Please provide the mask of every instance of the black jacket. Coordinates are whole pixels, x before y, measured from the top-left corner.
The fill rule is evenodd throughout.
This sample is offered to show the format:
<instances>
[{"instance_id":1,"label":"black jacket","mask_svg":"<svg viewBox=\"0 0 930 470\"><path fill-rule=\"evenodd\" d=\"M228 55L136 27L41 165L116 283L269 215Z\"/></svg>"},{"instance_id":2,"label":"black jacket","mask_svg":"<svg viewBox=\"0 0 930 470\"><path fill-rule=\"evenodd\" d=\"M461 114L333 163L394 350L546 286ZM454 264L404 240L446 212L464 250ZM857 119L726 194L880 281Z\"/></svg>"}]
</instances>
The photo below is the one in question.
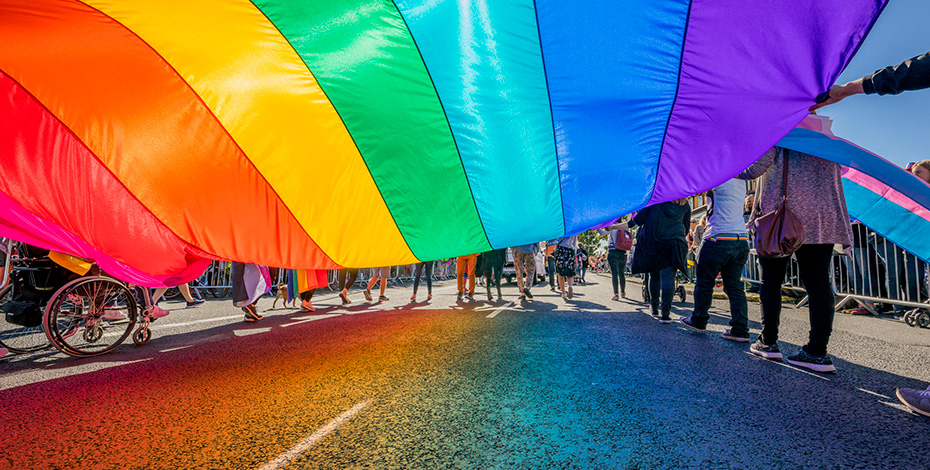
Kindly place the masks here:
<instances>
[{"instance_id":1,"label":"black jacket","mask_svg":"<svg viewBox=\"0 0 930 470\"><path fill-rule=\"evenodd\" d=\"M863 91L867 94L877 94L881 95L892 94L898 94L904 91L917 90L930 87L930 52L908 60L898 65L881 69L863 79Z\"/></svg>"},{"instance_id":2,"label":"black jacket","mask_svg":"<svg viewBox=\"0 0 930 470\"><path fill-rule=\"evenodd\" d=\"M689 204L680 205L674 202L666 202L642 209L633 219L634 224L642 227L639 231L632 265L631 269L633 273L657 272L668 267L672 267L682 271L686 271L686 255L687 247L686 236L690 225L691 211Z\"/></svg>"}]
</instances>

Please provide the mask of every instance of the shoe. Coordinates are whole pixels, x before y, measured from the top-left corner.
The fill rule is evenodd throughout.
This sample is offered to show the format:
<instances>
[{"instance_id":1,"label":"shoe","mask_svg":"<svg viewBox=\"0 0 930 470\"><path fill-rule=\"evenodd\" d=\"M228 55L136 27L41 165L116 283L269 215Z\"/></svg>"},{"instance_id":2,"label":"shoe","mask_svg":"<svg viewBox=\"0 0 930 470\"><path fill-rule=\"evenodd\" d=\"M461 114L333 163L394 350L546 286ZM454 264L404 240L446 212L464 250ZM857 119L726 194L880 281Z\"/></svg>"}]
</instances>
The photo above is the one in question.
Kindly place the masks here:
<instances>
[{"instance_id":1,"label":"shoe","mask_svg":"<svg viewBox=\"0 0 930 470\"><path fill-rule=\"evenodd\" d=\"M680 323L690 329L701 332L706 331L706 326L699 326L695 324L691 317L681 317L679 320Z\"/></svg>"},{"instance_id":2,"label":"shoe","mask_svg":"<svg viewBox=\"0 0 930 470\"><path fill-rule=\"evenodd\" d=\"M777 344L769 345L765 345L761 340L758 340L750 346L750 352L758 356L768 359L776 359L781 360L783 357Z\"/></svg>"},{"instance_id":3,"label":"shoe","mask_svg":"<svg viewBox=\"0 0 930 470\"><path fill-rule=\"evenodd\" d=\"M664 316L660 318L659 321L661 324L669 324L673 323L673 321L670 317L666 316Z\"/></svg>"},{"instance_id":4,"label":"shoe","mask_svg":"<svg viewBox=\"0 0 930 470\"><path fill-rule=\"evenodd\" d=\"M244 320L247 322L256 322L263 319L263 316L259 315L255 309L254 305L250 305L241 308L245 312L245 316Z\"/></svg>"},{"instance_id":5,"label":"shoe","mask_svg":"<svg viewBox=\"0 0 930 470\"><path fill-rule=\"evenodd\" d=\"M389 298L385 296L381 295L380 297L379 295L379 302L384 302L389 300Z\"/></svg>"},{"instance_id":6,"label":"shoe","mask_svg":"<svg viewBox=\"0 0 930 470\"><path fill-rule=\"evenodd\" d=\"M128 317L123 311L119 310L109 310L105 309L103 314L101 315L100 319L106 321L109 323L119 323L128 322Z\"/></svg>"},{"instance_id":7,"label":"shoe","mask_svg":"<svg viewBox=\"0 0 930 470\"><path fill-rule=\"evenodd\" d=\"M523 292L526 297L527 298L532 299L533 297L533 296L529 288L527 287L526 286L523 290Z\"/></svg>"},{"instance_id":8,"label":"shoe","mask_svg":"<svg viewBox=\"0 0 930 470\"><path fill-rule=\"evenodd\" d=\"M856 315L872 315L872 313L864 307L860 306L860 307L848 311L849 314Z\"/></svg>"},{"instance_id":9,"label":"shoe","mask_svg":"<svg viewBox=\"0 0 930 470\"><path fill-rule=\"evenodd\" d=\"M415 302L416 300L416 295L412 295L410 299L411 302Z\"/></svg>"},{"instance_id":10,"label":"shoe","mask_svg":"<svg viewBox=\"0 0 930 470\"><path fill-rule=\"evenodd\" d=\"M488 300L488 302L492 302L493 300L492 294L490 292L487 294Z\"/></svg>"},{"instance_id":11,"label":"shoe","mask_svg":"<svg viewBox=\"0 0 930 470\"><path fill-rule=\"evenodd\" d=\"M365 298L367 301L371 301L373 300L371 292L369 289L366 289L363 293Z\"/></svg>"},{"instance_id":12,"label":"shoe","mask_svg":"<svg viewBox=\"0 0 930 470\"><path fill-rule=\"evenodd\" d=\"M720 335L722 338L731 341L742 343L747 343L750 341L750 337L748 335L744 336L741 336L733 333L732 329L728 329Z\"/></svg>"},{"instance_id":13,"label":"shoe","mask_svg":"<svg viewBox=\"0 0 930 470\"><path fill-rule=\"evenodd\" d=\"M302 301L301 304L301 308L300 313L310 313L315 312L315 309L310 301Z\"/></svg>"},{"instance_id":14,"label":"shoe","mask_svg":"<svg viewBox=\"0 0 930 470\"><path fill-rule=\"evenodd\" d=\"M186 308L193 308L205 303L205 300L201 299L194 299L194 300L190 302L186 302Z\"/></svg>"},{"instance_id":15,"label":"shoe","mask_svg":"<svg viewBox=\"0 0 930 470\"><path fill-rule=\"evenodd\" d=\"M523 294L522 294L516 299L521 300L525 300L526 298L527 297Z\"/></svg>"},{"instance_id":16,"label":"shoe","mask_svg":"<svg viewBox=\"0 0 930 470\"><path fill-rule=\"evenodd\" d=\"M930 389L926 390L919 390L907 388L900 388L896 390L896 395L901 402L914 412L922 415L930 417Z\"/></svg>"},{"instance_id":17,"label":"shoe","mask_svg":"<svg viewBox=\"0 0 930 470\"><path fill-rule=\"evenodd\" d=\"M615 301L619 301L619 295L617 295L615 294L612 298L611 300Z\"/></svg>"},{"instance_id":18,"label":"shoe","mask_svg":"<svg viewBox=\"0 0 930 470\"><path fill-rule=\"evenodd\" d=\"M463 300L464 293L462 292L458 292L457 295L457 300L461 301L462 300Z\"/></svg>"},{"instance_id":19,"label":"shoe","mask_svg":"<svg viewBox=\"0 0 930 470\"><path fill-rule=\"evenodd\" d=\"M652 306L651 309L651 313L654 318L658 319L660 315L659 311L657 306Z\"/></svg>"},{"instance_id":20,"label":"shoe","mask_svg":"<svg viewBox=\"0 0 930 470\"><path fill-rule=\"evenodd\" d=\"M345 292L340 292L339 297L341 298L343 306L351 303Z\"/></svg>"},{"instance_id":21,"label":"shoe","mask_svg":"<svg viewBox=\"0 0 930 470\"><path fill-rule=\"evenodd\" d=\"M432 295L430 294L428 294L427 299L427 301L431 301L432 299Z\"/></svg>"},{"instance_id":22,"label":"shoe","mask_svg":"<svg viewBox=\"0 0 930 470\"><path fill-rule=\"evenodd\" d=\"M570 299L574 298L573 297L573 291L572 287L569 287L568 290L567 298Z\"/></svg>"},{"instance_id":23,"label":"shoe","mask_svg":"<svg viewBox=\"0 0 930 470\"><path fill-rule=\"evenodd\" d=\"M151 320L154 320L168 315L170 312L157 306L153 306L145 311L145 315Z\"/></svg>"},{"instance_id":24,"label":"shoe","mask_svg":"<svg viewBox=\"0 0 930 470\"><path fill-rule=\"evenodd\" d=\"M808 353L802 348L798 352L798 353L787 358L787 363L797 366L806 368L817 372L830 373L837 371L829 355L815 356Z\"/></svg>"},{"instance_id":25,"label":"shoe","mask_svg":"<svg viewBox=\"0 0 930 470\"><path fill-rule=\"evenodd\" d=\"M626 296L625 292L621 292L620 297L622 298L626 298Z\"/></svg>"},{"instance_id":26,"label":"shoe","mask_svg":"<svg viewBox=\"0 0 930 470\"><path fill-rule=\"evenodd\" d=\"M468 293L467 296L468 300L474 300L474 293Z\"/></svg>"}]
</instances>

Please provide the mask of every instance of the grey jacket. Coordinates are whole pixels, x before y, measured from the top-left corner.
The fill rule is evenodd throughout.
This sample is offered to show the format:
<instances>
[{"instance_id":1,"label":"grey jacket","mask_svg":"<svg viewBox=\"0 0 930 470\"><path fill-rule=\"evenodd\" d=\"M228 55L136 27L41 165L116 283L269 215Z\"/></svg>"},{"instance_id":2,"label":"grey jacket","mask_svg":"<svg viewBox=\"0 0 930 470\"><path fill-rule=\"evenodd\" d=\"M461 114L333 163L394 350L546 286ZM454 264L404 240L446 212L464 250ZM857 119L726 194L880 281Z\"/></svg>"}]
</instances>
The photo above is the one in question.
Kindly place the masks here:
<instances>
[{"instance_id":1,"label":"grey jacket","mask_svg":"<svg viewBox=\"0 0 930 470\"><path fill-rule=\"evenodd\" d=\"M852 243L852 231L841 181L840 165L811 155L777 147L773 147L756 162L737 176L741 179L759 179L753 210L753 218L777 209L783 193L783 155L788 155L788 207L800 219L805 231L804 244L840 244L848 248Z\"/></svg>"}]
</instances>

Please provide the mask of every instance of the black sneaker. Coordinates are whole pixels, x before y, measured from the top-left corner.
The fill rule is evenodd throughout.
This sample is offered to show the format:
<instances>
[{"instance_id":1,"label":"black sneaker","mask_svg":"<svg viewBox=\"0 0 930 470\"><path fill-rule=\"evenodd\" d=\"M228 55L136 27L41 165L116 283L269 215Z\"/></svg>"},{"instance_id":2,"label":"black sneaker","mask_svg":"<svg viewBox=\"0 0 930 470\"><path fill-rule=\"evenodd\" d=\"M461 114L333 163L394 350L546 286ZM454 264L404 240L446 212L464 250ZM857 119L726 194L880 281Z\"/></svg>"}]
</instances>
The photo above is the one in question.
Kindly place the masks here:
<instances>
[{"instance_id":1,"label":"black sneaker","mask_svg":"<svg viewBox=\"0 0 930 470\"><path fill-rule=\"evenodd\" d=\"M829 355L815 356L808 353L801 348L798 353L787 358L787 363L797 366L806 368L817 372L830 373L837 371Z\"/></svg>"},{"instance_id":2,"label":"black sneaker","mask_svg":"<svg viewBox=\"0 0 930 470\"><path fill-rule=\"evenodd\" d=\"M758 340L750 346L750 352L758 356L768 359L776 359L781 360L783 356L777 344L770 345L766 345L760 340Z\"/></svg>"},{"instance_id":3,"label":"black sneaker","mask_svg":"<svg viewBox=\"0 0 930 470\"><path fill-rule=\"evenodd\" d=\"M528 287L523 288L523 292L526 296L527 298L532 299L533 297L533 296Z\"/></svg>"},{"instance_id":4,"label":"black sneaker","mask_svg":"<svg viewBox=\"0 0 930 470\"><path fill-rule=\"evenodd\" d=\"M679 320L681 324L693 330L698 331L702 331L700 332L706 331L706 326L700 326L696 325L690 317L681 317Z\"/></svg>"},{"instance_id":5,"label":"black sneaker","mask_svg":"<svg viewBox=\"0 0 930 470\"><path fill-rule=\"evenodd\" d=\"M733 329L728 329L720 335L722 338L731 341L742 343L749 343L750 339L749 335L743 336L733 333Z\"/></svg>"},{"instance_id":6,"label":"black sneaker","mask_svg":"<svg viewBox=\"0 0 930 470\"><path fill-rule=\"evenodd\" d=\"M186 302L186 308L191 308L196 307L206 302L202 299L194 299L194 301L190 302Z\"/></svg>"},{"instance_id":7,"label":"black sneaker","mask_svg":"<svg viewBox=\"0 0 930 470\"><path fill-rule=\"evenodd\" d=\"M662 324L669 324L673 323L673 321L670 317L664 316L660 318L659 321Z\"/></svg>"}]
</instances>

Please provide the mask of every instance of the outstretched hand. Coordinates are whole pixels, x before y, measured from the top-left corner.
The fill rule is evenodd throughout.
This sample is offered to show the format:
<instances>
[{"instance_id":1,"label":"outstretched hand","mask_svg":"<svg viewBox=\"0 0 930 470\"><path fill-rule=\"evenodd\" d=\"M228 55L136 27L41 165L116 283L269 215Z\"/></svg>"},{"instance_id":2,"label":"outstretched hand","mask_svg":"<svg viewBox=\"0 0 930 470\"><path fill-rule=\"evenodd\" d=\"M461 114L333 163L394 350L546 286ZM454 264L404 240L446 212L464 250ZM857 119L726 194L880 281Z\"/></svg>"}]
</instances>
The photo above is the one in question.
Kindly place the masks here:
<instances>
[{"instance_id":1,"label":"outstretched hand","mask_svg":"<svg viewBox=\"0 0 930 470\"><path fill-rule=\"evenodd\" d=\"M819 103L817 103L809 107L809 111L814 111L825 106L838 102L845 98L856 94L860 94L864 92L862 86L862 79L860 79L841 85L835 85L829 90L827 99Z\"/></svg>"}]
</instances>

